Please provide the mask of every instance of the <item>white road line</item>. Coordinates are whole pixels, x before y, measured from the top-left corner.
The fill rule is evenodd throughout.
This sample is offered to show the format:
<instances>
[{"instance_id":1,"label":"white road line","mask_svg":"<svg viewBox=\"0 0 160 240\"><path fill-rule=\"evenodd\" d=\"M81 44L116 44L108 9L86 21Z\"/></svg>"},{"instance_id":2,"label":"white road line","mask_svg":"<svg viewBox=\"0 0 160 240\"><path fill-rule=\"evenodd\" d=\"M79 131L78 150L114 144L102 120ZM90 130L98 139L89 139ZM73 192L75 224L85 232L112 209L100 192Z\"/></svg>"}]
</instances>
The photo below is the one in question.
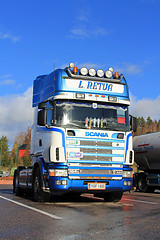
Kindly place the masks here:
<instances>
[{"instance_id":1,"label":"white road line","mask_svg":"<svg viewBox=\"0 0 160 240\"><path fill-rule=\"evenodd\" d=\"M150 202L141 200L129 199L123 198L125 199L121 199L123 200L126 201L124 200L130 201L139 202L140 203L151 204L155 205L160 204L155 202Z\"/></svg>"},{"instance_id":2,"label":"white road line","mask_svg":"<svg viewBox=\"0 0 160 240\"><path fill-rule=\"evenodd\" d=\"M52 214L46 212L39 209L37 209L35 208L21 203L8 198L4 197L0 195L0 199L1 198L5 200L9 201L13 203L29 209L37 212L52 218L57 220L61 220L62 218Z\"/></svg>"}]
</instances>

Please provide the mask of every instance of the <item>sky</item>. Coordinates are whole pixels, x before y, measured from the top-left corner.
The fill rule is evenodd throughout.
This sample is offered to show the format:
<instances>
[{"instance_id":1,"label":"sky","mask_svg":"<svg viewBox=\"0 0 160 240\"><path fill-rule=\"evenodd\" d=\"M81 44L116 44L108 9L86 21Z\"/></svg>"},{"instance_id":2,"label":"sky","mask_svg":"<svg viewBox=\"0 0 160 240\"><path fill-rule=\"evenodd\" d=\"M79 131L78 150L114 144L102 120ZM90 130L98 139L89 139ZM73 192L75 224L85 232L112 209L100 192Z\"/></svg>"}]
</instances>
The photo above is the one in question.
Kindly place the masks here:
<instances>
[{"instance_id":1,"label":"sky","mask_svg":"<svg viewBox=\"0 0 160 240\"><path fill-rule=\"evenodd\" d=\"M56 68L60 68L68 66L70 62L74 62L78 67L84 66L89 67L100 68L106 70L112 66L114 70L124 74L129 86L131 102L130 113L136 117L142 116L146 118L149 116L154 120L160 120L160 78L159 74L160 70L160 0L49 0L0 0L0 137L4 134L9 140L10 145L12 145L15 137L19 132L24 131L32 124L32 88L33 82L36 76L50 73Z\"/></svg>"}]
</instances>

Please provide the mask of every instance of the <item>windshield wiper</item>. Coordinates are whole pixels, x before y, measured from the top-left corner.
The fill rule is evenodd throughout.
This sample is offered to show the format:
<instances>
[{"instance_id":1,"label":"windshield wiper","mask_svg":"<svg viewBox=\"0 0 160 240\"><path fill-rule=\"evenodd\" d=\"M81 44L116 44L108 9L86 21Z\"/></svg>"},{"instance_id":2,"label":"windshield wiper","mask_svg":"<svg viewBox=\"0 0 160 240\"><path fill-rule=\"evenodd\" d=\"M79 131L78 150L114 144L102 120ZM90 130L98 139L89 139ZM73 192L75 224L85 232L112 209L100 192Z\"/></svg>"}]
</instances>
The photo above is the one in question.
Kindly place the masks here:
<instances>
[{"instance_id":1,"label":"windshield wiper","mask_svg":"<svg viewBox=\"0 0 160 240\"><path fill-rule=\"evenodd\" d=\"M69 125L74 126L80 128L86 129L86 127L76 124L71 122L72 123L68 123L67 126Z\"/></svg>"}]
</instances>

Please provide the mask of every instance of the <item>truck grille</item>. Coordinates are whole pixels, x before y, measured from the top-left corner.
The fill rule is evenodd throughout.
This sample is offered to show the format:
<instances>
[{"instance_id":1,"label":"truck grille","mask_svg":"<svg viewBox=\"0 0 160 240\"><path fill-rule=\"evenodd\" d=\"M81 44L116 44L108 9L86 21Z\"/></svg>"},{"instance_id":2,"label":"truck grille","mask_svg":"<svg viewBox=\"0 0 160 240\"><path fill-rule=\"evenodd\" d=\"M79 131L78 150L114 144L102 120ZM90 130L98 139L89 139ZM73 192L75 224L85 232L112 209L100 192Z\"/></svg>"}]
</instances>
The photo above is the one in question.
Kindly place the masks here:
<instances>
[{"instance_id":1,"label":"truck grille","mask_svg":"<svg viewBox=\"0 0 160 240\"><path fill-rule=\"evenodd\" d=\"M70 178L79 179L108 179L117 178L122 179L122 171L124 152L124 140L114 139L101 139L96 140L89 138L85 138L67 137L67 152L68 150L67 158L69 169L68 168ZM120 170L117 175L112 169ZM118 143L122 143L120 148ZM98 168L96 167L98 164Z\"/></svg>"}]
</instances>

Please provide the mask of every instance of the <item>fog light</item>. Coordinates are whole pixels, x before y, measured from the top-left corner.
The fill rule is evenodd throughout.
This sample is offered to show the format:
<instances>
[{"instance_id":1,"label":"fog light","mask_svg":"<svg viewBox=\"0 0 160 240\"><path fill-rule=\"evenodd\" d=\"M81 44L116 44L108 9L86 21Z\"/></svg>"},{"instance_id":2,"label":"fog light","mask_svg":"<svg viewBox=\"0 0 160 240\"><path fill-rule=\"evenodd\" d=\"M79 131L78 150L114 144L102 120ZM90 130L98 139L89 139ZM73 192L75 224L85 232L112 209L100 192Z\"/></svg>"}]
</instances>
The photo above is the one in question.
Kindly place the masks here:
<instances>
[{"instance_id":1,"label":"fog light","mask_svg":"<svg viewBox=\"0 0 160 240\"><path fill-rule=\"evenodd\" d=\"M62 180L62 185L67 185L67 180Z\"/></svg>"},{"instance_id":2,"label":"fog light","mask_svg":"<svg viewBox=\"0 0 160 240\"><path fill-rule=\"evenodd\" d=\"M131 181L128 181L128 186L131 186L132 185Z\"/></svg>"},{"instance_id":3,"label":"fog light","mask_svg":"<svg viewBox=\"0 0 160 240\"><path fill-rule=\"evenodd\" d=\"M128 182L126 181L124 181L124 186L127 186L128 184Z\"/></svg>"},{"instance_id":4,"label":"fog light","mask_svg":"<svg viewBox=\"0 0 160 240\"><path fill-rule=\"evenodd\" d=\"M56 185L61 185L61 180L57 180L56 183Z\"/></svg>"}]
</instances>

